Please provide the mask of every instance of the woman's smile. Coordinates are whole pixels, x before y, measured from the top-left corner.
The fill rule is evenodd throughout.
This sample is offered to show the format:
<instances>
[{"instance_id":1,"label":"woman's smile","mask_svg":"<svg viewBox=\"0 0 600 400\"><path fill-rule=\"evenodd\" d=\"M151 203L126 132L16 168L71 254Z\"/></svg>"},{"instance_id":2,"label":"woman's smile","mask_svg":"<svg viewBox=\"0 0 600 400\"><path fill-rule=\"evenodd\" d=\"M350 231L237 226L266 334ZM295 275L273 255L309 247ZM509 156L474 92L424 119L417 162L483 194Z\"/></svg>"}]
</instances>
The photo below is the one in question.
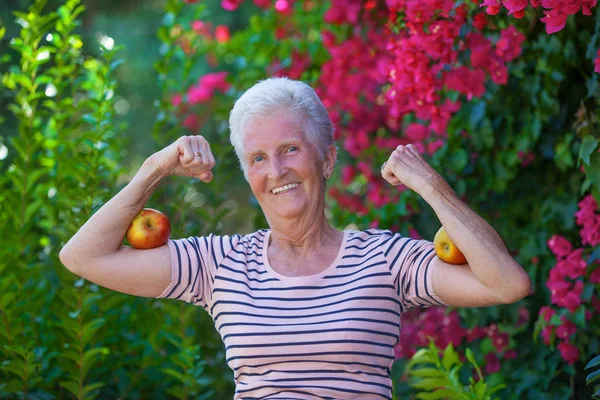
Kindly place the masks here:
<instances>
[{"instance_id":1,"label":"woman's smile","mask_svg":"<svg viewBox=\"0 0 600 400\"><path fill-rule=\"evenodd\" d=\"M296 188L300 186L300 183L291 183L293 184L289 184L275 188L271 192L276 195L280 195L285 194L296 189Z\"/></svg>"}]
</instances>

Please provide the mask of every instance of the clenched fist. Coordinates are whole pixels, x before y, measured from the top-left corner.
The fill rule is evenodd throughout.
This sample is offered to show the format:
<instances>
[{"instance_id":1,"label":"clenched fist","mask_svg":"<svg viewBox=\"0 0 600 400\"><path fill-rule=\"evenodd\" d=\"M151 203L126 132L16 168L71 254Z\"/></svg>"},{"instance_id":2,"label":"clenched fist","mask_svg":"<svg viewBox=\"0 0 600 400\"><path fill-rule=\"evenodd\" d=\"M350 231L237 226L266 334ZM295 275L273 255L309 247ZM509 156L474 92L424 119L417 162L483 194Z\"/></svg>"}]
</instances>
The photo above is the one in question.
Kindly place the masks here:
<instances>
[{"instance_id":1,"label":"clenched fist","mask_svg":"<svg viewBox=\"0 0 600 400\"><path fill-rule=\"evenodd\" d=\"M158 173L164 177L173 175L178 176L193 177L207 183L211 181L213 177L211 170L215 165L215 160L210 148L209 143L199 134L194 136L182 136L170 145L152 155L149 159Z\"/></svg>"},{"instance_id":2,"label":"clenched fist","mask_svg":"<svg viewBox=\"0 0 600 400\"><path fill-rule=\"evenodd\" d=\"M395 186L403 184L412 190L421 195L428 189L439 184L447 184L443 178L425 161L421 155L413 145L410 144L406 146L400 145L394 150L387 161L382 165L381 172L383 178L391 184Z\"/></svg>"}]
</instances>

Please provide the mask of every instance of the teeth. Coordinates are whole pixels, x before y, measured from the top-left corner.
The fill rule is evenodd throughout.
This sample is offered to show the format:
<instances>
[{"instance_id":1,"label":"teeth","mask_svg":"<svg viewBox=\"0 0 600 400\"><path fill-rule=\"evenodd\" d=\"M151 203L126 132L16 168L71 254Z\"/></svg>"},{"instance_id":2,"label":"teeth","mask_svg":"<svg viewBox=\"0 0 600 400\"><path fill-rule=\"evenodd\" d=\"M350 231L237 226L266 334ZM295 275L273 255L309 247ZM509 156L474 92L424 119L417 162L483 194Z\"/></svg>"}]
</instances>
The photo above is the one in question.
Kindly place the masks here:
<instances>
[{"instance_id":1,"label":"teeth","mask_svg":"<svg viewBox=\"0 0 600 400\"><path fill-rule=\"evenodd\" d=\"M300 185L297 183L292 183L294 184L289 184L282 187L276 188L271 191L275 194L278 194L282 192L287 191L296 187Z\"/></svg>"}]
</instances>

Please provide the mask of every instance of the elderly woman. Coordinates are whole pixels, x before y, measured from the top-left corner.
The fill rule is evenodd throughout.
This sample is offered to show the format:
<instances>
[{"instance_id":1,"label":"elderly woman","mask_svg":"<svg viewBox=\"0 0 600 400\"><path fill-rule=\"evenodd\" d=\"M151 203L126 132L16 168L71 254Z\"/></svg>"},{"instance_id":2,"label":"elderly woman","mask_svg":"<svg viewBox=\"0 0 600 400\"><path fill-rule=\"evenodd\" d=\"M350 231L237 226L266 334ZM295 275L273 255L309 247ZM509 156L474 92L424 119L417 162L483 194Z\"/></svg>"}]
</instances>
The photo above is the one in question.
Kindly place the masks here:
<instances>
[{"instance_id":1,"label":"elderly woman","mask_svg":"<svg viewBox=\"0 0 600 400\"><path fill-rule=\"evenodd\" d=\"M528 294L531 279L509 253L496 231L458 199L452 189L424 160L412 145L397 147L382 168L382 176L392 185L404 184L428 201L469 264L449 265L436 256L431 241L414 239L386 230L338 230L327 221L324 211L325 184L334 169L337 153L329 114L308 84L277 77L257 83L236 102L230 116L231 139L246 178L271 228L244 235L192 237L169 241L162 247L142 251L120 245L131 221L143 207L160 180L170 175L191 176L210 183L215 162L207 141L202 136L185 136L147 159L130 183L87 221L60 252L60 259L71 272L109 289L138 296L175 299L201 306L210 314L225 345L228 364L234 372L236 384L235 399L391 399L392 393L390 371L400 332L400 314L412 308L439 305L459 307L479 307L516 302Z\"/></svg>"}]
</instances>

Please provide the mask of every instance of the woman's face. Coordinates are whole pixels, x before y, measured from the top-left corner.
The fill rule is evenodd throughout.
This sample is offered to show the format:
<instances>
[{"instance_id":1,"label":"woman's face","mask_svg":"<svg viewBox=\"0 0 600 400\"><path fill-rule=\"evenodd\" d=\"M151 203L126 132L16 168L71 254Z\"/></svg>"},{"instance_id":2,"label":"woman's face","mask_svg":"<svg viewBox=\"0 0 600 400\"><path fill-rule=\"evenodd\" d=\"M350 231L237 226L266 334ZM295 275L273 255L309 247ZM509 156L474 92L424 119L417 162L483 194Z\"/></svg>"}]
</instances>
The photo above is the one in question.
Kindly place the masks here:
<instances>
[{"instance_id":1,"label":"woman's face","mask_svg":"<svg viewBox=\"0 0 600 400\"><path fill-rule=\"evenodd\" d=\"M279 112L268 118L256 118L248 122L243 140L246 161L248 166L248 178L251 189L267 218L271 222L302 217L313 218L323 211L323 186L324 165L319 156L318 150L306 140L303 133L291 117L284 112ZM292 185L282 190L287 185Z\"/></svg>"}]
</instances>

